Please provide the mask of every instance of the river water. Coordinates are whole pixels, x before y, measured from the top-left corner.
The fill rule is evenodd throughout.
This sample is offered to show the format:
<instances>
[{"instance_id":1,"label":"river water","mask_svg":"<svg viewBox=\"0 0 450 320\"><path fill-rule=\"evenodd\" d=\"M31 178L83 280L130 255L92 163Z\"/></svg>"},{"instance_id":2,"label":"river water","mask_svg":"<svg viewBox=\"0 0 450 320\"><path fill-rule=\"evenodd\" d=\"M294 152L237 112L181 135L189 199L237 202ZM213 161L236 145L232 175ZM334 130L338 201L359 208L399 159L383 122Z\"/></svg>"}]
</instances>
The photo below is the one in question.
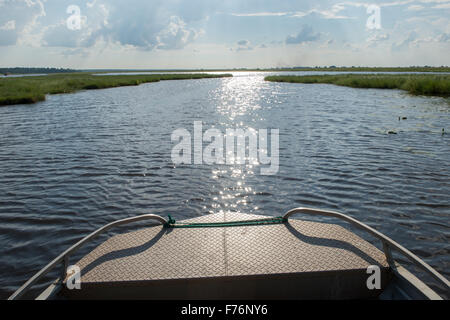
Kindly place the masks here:
<instances>
[{"instance_id":1,"label":"river water","mask_svg":"<svg viewBox=\"0 0 450 320\"><path fill-rule=\"evenodd\" d=\"M270 73L234 73L234 78L169 81L117 88L48 96L47 101L33 105L0 107L0 298L6 298L38 270L83 236L111 221L140 214L151 213L182 219L223 211L236 211L277 217L293 207L306 206L341 211L377 229L412 251L448 278L450 274L449 240L450 236L450 100L436 97L414 97L397 90L358 89L322 84L290 84L264 82L264 77ZM174 165L171 159L172 132L180 127L192 132L194 121L202 121L204 130L214 127L224 131L228 128L279 129L279 169L276 175L260 175L258 165ZM441 135L444 127L449 133Z\"/></svg>"}]
</instances>

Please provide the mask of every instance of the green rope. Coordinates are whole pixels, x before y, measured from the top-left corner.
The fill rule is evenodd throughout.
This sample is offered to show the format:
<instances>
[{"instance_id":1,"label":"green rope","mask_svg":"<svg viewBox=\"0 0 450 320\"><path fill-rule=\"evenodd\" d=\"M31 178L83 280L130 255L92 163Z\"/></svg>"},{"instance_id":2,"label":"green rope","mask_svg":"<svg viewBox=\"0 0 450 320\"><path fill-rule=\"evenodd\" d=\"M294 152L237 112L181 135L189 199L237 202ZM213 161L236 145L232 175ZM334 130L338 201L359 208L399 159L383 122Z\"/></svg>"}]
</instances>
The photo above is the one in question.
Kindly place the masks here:
<instances>
[{"instance_id":1,"label":"green rope","mask_svg":"<svg viewBox=\"0 0 450 320\"><path fill-rule=\"evenodd\" d=\"M168 215L169 221L168 219L168 224L175 224L176 223L176 219L175 221L171 216L172 215Z\"/></svg>"},{"instance_id":2,"label":"green rope","mask_svg":"<svg viewBox=\"0 0 450 320\"><path fill-rule=\"evenodd\" d=\"M280 216L281 217L275 217L271 218L250 220L238 221L223 222L201 223L178 223L178 225L174 219L169 215L169 221L165 225L165 227L170 228L200 228L223 227L235 227L239 226L260 225L279 224L284 223L288 220Z\"/></svg>"}]
</instances>

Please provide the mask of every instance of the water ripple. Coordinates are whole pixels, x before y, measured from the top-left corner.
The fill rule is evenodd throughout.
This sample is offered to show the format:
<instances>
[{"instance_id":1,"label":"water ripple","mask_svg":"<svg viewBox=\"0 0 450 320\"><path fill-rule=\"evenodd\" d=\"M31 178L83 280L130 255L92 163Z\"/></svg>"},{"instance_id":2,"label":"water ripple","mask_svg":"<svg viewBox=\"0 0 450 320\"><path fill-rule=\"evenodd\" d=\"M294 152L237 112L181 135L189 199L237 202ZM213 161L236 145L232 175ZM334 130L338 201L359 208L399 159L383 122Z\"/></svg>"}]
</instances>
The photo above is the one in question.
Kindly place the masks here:
<instances>
[{"instance_id":1,"label":"water ripple","mask_svg":"<svg viewBox=\"0 0 450 320\"><path fill-rule=\"evenodd\" d=\"M325 85L301 85L264 82L262 73L248 73L225 79L207 79L196 81L168 81L144 85L52 96L35 106L13 106L0 109L0 263L0 298L4 298L63 250L93 230L111 221L143 213L170 214L177 219L189 218L222 211L245 212L273 216L297 206L309 206L343 211L378 229L414 252L442 273L449 275L450 160L450 135L441 135L439 131L450 123L450 104L448 99L410 96L394 90L365 90ZM205 128L280 128L280 170L276 176L260 176L258 167L246 166L173 165L170 158L172 144L169 136L177 127L191 131L195 120L202 120ZM396 130L398 135L386 135L387 130ZM398 116L407 116L407 120L398 121Z\"/></svg>"}]
</instances>

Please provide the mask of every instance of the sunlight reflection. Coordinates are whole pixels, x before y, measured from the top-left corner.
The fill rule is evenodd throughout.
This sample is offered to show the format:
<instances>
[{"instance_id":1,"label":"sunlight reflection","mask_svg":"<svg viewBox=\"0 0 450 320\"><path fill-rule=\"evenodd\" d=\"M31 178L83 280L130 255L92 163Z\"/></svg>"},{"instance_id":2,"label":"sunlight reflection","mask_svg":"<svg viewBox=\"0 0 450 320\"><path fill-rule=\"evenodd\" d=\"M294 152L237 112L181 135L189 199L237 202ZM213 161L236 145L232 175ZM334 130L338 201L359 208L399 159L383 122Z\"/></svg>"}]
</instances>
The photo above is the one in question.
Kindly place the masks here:
<instances>
[{"instance_id":1,"label":"sunlight reflection","mask_svg":"<svg viewBox=\"0 0 450 320\"><path fill-rule=\"evenodd\" d=\"M234 78L231 78L224 81L222 87L217 90L219 90L218 95L220 95L220 103L218 106L218 111L229 118L229 120L234 121L239 116L247 115L253 111L261 108L259 102L261 98L260 92L264 84L264 80L259 77L238 77ZM244 124L242 121L234 124L237 126L243 126Z\"/></svg>"},{"instance_id":2,"label":"sunlight reflection","mask_svg":"<svg viewBox=\"0 0 450 320\"><path fill-rule=\"evenodd\" d=\"M222 80L222 85L210 94L215 101L219 121L213 124L223 130L230 129L242 129L256 135L259 129L266 127L266 121L263 116L263 106L266 101L273 100L272 88L264 80L263 76L238 76ZM211 213L226 212L237 212L250 213L258 209L252 202L252 198L257 194L250 185L257 171L259 172L258 156L250 152L249 146L246 141L245 164L225 165L219 165L212 168L211 176L215 183L211 191L213 200L207 211ZM232 151L227 149L225 153L227 160L240 163L242 155L236 154Z\"/></svg>"}]
</instances>

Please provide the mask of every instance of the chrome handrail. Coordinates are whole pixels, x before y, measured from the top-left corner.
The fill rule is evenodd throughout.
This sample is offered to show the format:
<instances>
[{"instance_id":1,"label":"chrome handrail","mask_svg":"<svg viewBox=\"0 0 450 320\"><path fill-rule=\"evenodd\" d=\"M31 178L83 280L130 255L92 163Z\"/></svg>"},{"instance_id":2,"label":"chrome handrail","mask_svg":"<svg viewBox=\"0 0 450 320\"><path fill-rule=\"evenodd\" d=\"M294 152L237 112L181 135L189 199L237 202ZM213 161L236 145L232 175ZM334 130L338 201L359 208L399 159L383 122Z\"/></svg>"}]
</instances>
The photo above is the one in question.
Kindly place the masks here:
<instances>
[{"instance_id":1,"label":"chrome handrail","mask_svg":"<svg viewBox=\"0 0 450 320\"><path fill-rule=\"evenodd\" d=\"M117 226L131 223L144 220L157 220L162 224L166 224L167 220L160 216L152 214L147 214L129 218L122 219L112 222L98 229L82 239L61 254L52 261L42 269L38 272L8 298L8 300L14 300L20 298L26 292L39 280L45 275L49 272L60 263L63 263L63 275L62 279L64 279L65 275L68 265L70 255L71 255L83 245L87 242L91 240L100 234L105 232L110 229Z\"/></svg>"},{"instance_id":2,"label":"chrome handrail","mask_svg":"<svg viewBox=\"0 0 450 320\"><path fill-rule=\"evenodd\" d=\"M450 291L450 283L447 279L426 263L414 254L393 240L381 233L361 222L351 217L341 213L333 211L314 209L310 208L300 207L288 211L283 217L286 221L291 216L298 213L328 216L338 218L346 221L371 234L382 241L383 249L390 267L395 270L394 260L391 253L391 248L395 249L416 265L428 273L434 278L445 286Z\"/></svg>"},{"instance_id":3,"label":"chrome handrail","mask_svg":"<svg viewBox=\"0 0 450 320\"><path fill-rule=\"evenodd\" d=\"M424 270L445 286L449 291L450 287L450 282L425 262L408 250L393 240L381 233L361 222L351 217L341 213L333 211L315 209L302 207L293 209L287 212L283 217L287 222L290 216L299 213L315 215L320 215L334 217L348 222L369 233L382 241L384 253L390 266L395 270L395 264L391 252L391 248L395 249L406 257L419 267ZM128 218L112 222L98 229L81 240L69 248L38 272L16 291L7 299L11 300L18 299L26 292L39 280L56 266L60 263L63 263L63 275L62 279L64 279L68 264L68 260L71 255L83 245L100 234L105 232L113 227L134 222L151 219L159 221L162 224L166 224L167 220L160 216L151 214L144 215Z\"/></svg>"}]
</instances>

